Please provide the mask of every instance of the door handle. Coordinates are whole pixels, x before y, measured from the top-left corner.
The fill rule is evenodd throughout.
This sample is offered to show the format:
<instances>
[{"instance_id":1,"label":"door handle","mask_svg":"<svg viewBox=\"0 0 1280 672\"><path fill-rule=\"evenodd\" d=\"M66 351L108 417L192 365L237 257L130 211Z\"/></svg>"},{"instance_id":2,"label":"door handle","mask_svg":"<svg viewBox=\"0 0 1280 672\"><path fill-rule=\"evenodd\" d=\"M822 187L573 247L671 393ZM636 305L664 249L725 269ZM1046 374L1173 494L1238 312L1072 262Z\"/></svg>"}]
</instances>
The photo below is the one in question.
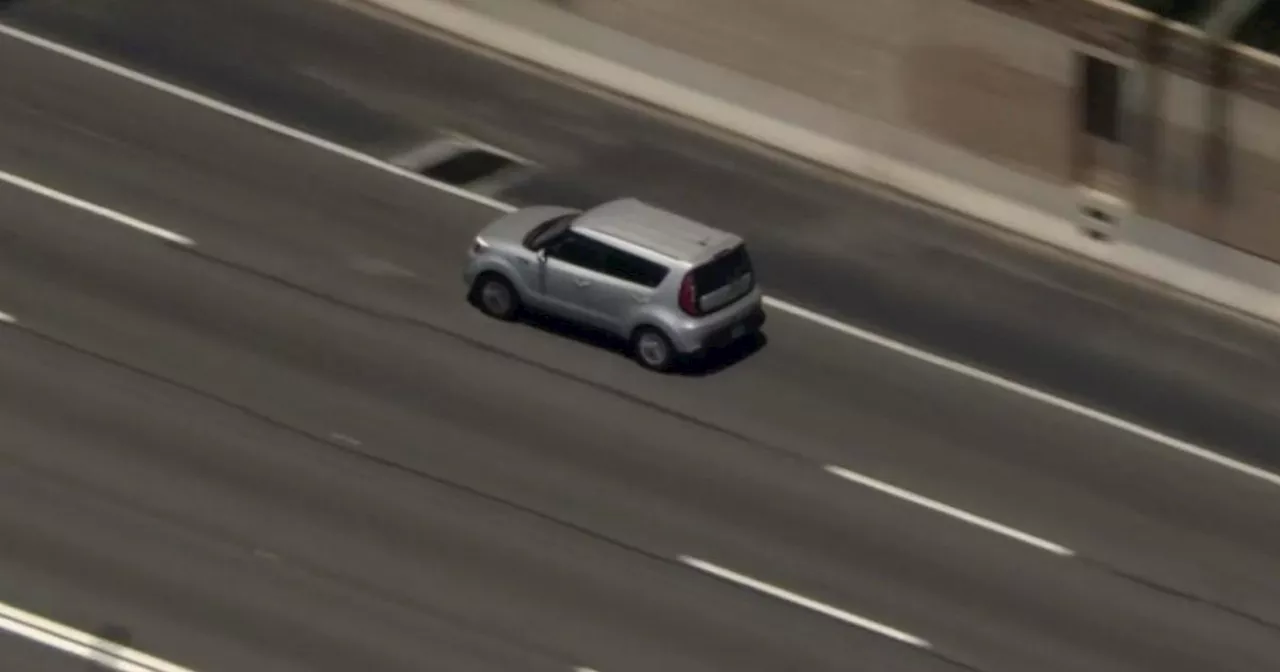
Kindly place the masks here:
<instances>
[{"instance_id":1,"label":"door handle","mask_svg":"<svg viewBox=\"0 0 1280 672\"><path fill-rule=\"evenodd\" d=\"M586 287L591 285L591 282L589 280L581 279L575 279L575 285L579 287Z\"/></svg>"}]
</instances>

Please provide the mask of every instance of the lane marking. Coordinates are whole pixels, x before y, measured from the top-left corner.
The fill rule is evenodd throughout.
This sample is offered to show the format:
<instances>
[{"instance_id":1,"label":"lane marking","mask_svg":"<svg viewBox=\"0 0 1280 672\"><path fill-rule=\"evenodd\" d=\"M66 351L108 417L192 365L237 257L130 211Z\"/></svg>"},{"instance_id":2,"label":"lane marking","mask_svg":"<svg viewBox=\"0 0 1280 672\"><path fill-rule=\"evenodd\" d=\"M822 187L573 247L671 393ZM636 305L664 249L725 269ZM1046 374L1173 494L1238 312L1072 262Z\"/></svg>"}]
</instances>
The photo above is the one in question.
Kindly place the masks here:
<instances>
[{"instance_id":1,"label":"lane marking","mask_svg":"<svg viewBox=\"0 0 1280 672\"><path fill-rule=\"evenodd\" d=\"M691 556L680 556L679 561L686 565L703 572L776 598L861 628L919 648L932 649L932 644L924 639L878 622L845 611L739 573Z\"/></svg>"},{"instance_id":2,"label":"lane marking","mask_svg":"<svg viewBox=\"0 0 1280 672\"><path fill-rule=\"evenodd\" d=\"M117 644L8 605L0 602L0 629L30 640L120 672L195 672L190 669L154 657L137 650Z\"/></svg>"},{"instance_id":3,"label":"lane marking","mask_svg":"<svg viewBox=\"0 0 1280 672\"><path fill-rule=\"evenodd\" d=\"M17 319L11 315L0 311L0 323L13 324L17 324Z\"/></svg>"},{"instance_id":4,"label":"lane marking","mask_svg":"<svg viewBox=\"0 0 1280 672\"><path fill-rule=\"evenodd\" d=\"M973 379L1093 420L1112 428L1129 433L1183 453L1280 486L1280 475L1211 451L1199 446L1028 386L908 345L786 302L766 296L765 303L786 313L872 344Z\"/></svg>"},{"instance_id":5,"label":"lane marking","mask_svg":"<svg viewBox=\"0 0 1280 672\"><path fill-rule=\"evenodd\" d=\"M838 466L830 465L823 468L829 473L900 499L985 529L1060 556L1071 557L1077 555L1074 551L1066 547L1018 530L926 497Z\"/></svg>"},{"instance_id":6,"label":"lane marking","mask_svg":"<svg viewBox=\"0 0 1280 672\"><path fill-rule=\"evenodd\" d=\"M767 305L796 317L872 344L1083 417L1228 469L1280 486L1280 475L1229 457L1140 425L897 341L772 297L764 297ZM399 176L501 212L513 212L518 207L495 199L482 196L401 168L378 158L346 147L201 94L22 30L0 23L0 33L16 40L38 47L256 126L391 174Z\"/></svg>"},{"instance_id":7,"label":"lane marking","mask_svg":"<svg viewBox=\"0 0 1280 672\"><path fill-rule=\"evenodd\" d=\"M49 51L234 118L277 134L302 142L383 171L416 181L465 199L502 211L514 211L514 206L437 181L391 164L374 156L363 153L237 107L211 97L165 81L76 49L10 26L0 22L0 33L14 39Z\"/></svg>"},{"instance_id":8,"label":"lane marking","mask_svg":"<svg viewBox=\"0 0 1280 672\"><path fill-rule=\"evenodd\" d=\"M195 242L186 236L152 225L138 219L76 197L20 176L0 170L0 181L9 184L67 205L105 218L120 224L186 247L194 246Z\"/></svg>"}]
</instances>

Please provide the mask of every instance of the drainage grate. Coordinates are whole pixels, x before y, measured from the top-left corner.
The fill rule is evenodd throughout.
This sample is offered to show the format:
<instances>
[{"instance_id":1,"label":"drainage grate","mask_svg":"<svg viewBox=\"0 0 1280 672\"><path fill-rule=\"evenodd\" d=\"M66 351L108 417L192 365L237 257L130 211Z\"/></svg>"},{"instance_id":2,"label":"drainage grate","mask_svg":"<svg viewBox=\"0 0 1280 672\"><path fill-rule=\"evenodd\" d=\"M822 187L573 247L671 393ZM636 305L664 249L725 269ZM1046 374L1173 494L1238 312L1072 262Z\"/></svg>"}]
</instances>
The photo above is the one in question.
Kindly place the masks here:
<instances>
[{"instance_id":1,"label":"drainage grate","mask_svg":"<svg viewBox=\"0 0 1280 672\"><path fill-rule=\"evenodd\" d=\"M477 148L463 151L433 164L423 167L418 170L422 175L460 187L464 187L474 182L497 175L502 172L520 166L519 162L510 157L493 153L484 149Z\"/></svg>"},{"instance_id":2,"label":"drainage grate","mask_svg":"<svg viewBox=\"0 0 1280 672\"><path fill-rule=\"evenodd\" d=\"M529 178L537 170L534 163L515 154L462 135L445 131L441 136L392 159L392 163L427 177L480 194L493 195Z\"/></svg>"}]
</instances>

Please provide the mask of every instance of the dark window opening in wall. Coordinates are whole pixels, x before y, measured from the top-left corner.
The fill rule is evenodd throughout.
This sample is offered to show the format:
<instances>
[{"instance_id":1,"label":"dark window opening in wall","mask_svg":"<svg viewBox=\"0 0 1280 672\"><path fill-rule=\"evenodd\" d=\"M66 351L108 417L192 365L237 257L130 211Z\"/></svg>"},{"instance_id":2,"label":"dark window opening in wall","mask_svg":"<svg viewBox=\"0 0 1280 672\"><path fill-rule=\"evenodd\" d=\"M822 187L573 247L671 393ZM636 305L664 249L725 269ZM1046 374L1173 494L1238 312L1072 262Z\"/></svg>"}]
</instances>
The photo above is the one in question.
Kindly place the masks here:
<instances>
[{"instance_id":1,"label":"dark window opening in wall","mask_svg":"<svg viewBox=\"0 0 1280 672\"><path fill-rule=\"evenodd\" d=\"M1215 0L1127 0L1129 4L1179 22L1194 25L1208 17L1210 13L1216 9L1219 3Z\"/></svg>"},{"instance_id":2,"label":"dark window opening in wall","mask_svg":"<svg viewBox=\"0 0 1280 672\"><path fill-rule=\"evenodd\" d=\"M1269 0L1260 3L1253 12L1246 16L1238 28L1236 35L1236 41L1254 48L1274 54L1280 54L1280 2Z\"/></svg>"},{"instance_id":3,"label":"dark window opening in wall","mask_svg":"<svg viewBox=\"0 0 1280 672\"><path fill-rule=\"evenodd\" d=\"M1123 71L1114 63L1083 54L1079 57L1083 59L1081 97L1081 128L1089 135L1115 143L1122 142L1121 130L1122 86Z\"/></svg>"}]
</instances>

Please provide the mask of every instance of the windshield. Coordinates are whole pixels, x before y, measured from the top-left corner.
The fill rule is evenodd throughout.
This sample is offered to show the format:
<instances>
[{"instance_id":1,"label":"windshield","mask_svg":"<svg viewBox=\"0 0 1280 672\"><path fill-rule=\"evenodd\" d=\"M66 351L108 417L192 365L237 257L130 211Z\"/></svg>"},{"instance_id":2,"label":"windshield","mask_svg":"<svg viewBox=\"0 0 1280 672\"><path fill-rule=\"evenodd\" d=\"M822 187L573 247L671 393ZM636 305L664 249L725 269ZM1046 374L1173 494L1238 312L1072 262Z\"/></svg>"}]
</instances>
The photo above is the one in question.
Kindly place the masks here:
<instances>
[{"instance_id":1,"label":"windshield","mask_svg":"<svg viewBox=\"0 0 1280 672\"><path fill-rule=\"evenodd\" d=\"M555 217L537 226L525 237L524 244L529 250L538 250L568 230L576 216L576 212Z\"/></svg>"}]
</instances>

